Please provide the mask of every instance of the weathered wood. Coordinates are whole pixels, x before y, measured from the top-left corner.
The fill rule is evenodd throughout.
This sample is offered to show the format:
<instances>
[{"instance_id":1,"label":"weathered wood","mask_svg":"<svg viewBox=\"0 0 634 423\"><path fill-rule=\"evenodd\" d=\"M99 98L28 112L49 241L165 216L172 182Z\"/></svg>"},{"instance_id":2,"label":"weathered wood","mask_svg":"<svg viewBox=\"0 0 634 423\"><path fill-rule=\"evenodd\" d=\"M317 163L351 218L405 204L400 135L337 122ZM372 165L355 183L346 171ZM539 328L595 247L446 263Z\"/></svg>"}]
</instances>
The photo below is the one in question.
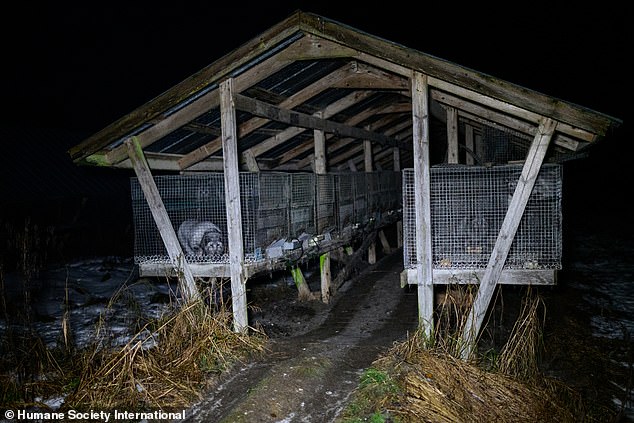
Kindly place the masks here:
<instances>
[{"instance_id":1,"label":"weathered wood","mask_svg":"<svg viewBox=\"0 0 634 423\"><path fill-rule=\"evenodd\" d=\"M289 109L295 107L327 89L337 82L351 74L351 69L350 65L345 65L336 70L303 89L292 95L278 105ZM209 142L187 154L181 159L180 164L182 169L187 168L221 149L221 139L217 138ZM238 132L239 137L243 137L253 132L271 121L265 118L255 117L240 125Z\"/></svg>"},{"instance_id":2,"label":"weathered wood","mask_svg":"<svg viewBox=\"0 0 634 423\"><path fill-rule=\"evenodd\" d=\"M398 145L397 141L382 134L369 131L361 128L350 126L326 119L316 117L316 116L277 107L268 103L239 94L235 94L234 101L237 108L255 115L286 124L307 129L317 129L345 136L363 139L369 139L379 143L393 146Z\"/></svg>"},{"instance_id":3,"label":"weathered wood","mask_svg":"<svg viewBox=\"0 0 634 423\"><path fill-rule=\"evenodd\" d=\"M250 172L259 172L260 168L256 159L250 151L248 151L242 156L245 161L247 168Z\"/></svg>"},{"instance_id":4,"label":"weathered wood","mask_svg":"<svg viewBox=\"0 0 634 423\"><path fill-rule=\"evenodd\" d=\"M429 133L429 90L427 80L427 76L419 72L413 72L411 84L412 88L412 113L414 157L414 170L416 233L418 294L419 316L419 323L426 337L430 338L433 333L433 284L431 238L431 203Z\"/></svg>"},{"instance_id":5,"label":"weathered wood","mask_svg":"<svg viewBox=\"0 0 634 423\"><path fill-rule=\"evenodd\" d=\"M322 302L329 303L330 298L331 276L331 266L330 253L325 253L320 256L320 270L321 290L321 294Z\"/></svg>"},{"instance_id":6,"label":"weathered wood","mask_svg":"<svg viewBox=\"0 0 634 423\"><path fill-rule=\"evenodd\" d=\"M280 145L290 139L306 131L306 128L294 126L292 126L282 131L278 134L259 143L251 148L252 152L256 157ZM322 118L327 119L353 105L365 100L373 94L371 91L355 91L329 105L321 111L323 113Z\"/></svg>"},{"instance_id":7,"label":"weathered wood","mask_svg":"<svg viewBox=\"0 0 634 423\"><path fill-rule=\"evenodd\" d=\"M366 262L363 260L364 254L371 243L375 241L377 233L377 230L371 230L365 235L361 244L357 250L353 251L351 247L346 247L344 251L348 254L348 258L345 262L345 266L338 273L336 277L332 282L331 289L333 293L337 292L343 283L347 281L350 276L358 267L362 263Z\"/></svg>"},{"instance_id":8,"label":"weathered wood","mask_svg":"<svg viewBox=\"0 0 634 423\"><path fill-rule=\"evenodd\" d=\"M229 78L220 84L220 98L222 141L224 164L224 181L229 251L229 258L231 277L232 305L234 320L234 331L242 332L248 329L248 323L246 292L245 286L246 280L243 274L243 264L244 260L241 209L237 143L237 134L235 108L233 100L234 92L233 79Z\"/></svg>"},{"instance_id":9,"label":"weathered wood","mask_svg":"<svg viewBox=\"0 0 634 423\"><path fill-rule=\"evenodd\" d=\"M372 145L370 140L364 140L363 142L364 160L364 168L365 172L369 172L373 171L372 149Z\"/></svg>"},{"instance_id":10,"label":"weathered wood","mask_svg":"<svg viewBox=\"0 0 634 423\"><path fill-rule=\"evenodd\" d=\"M393 170L398 172L402 171L401 170L400 149L397 147L393 147Z\"/></svg>"},{"instance_id":11,"label":"weathered wood","mask_svg":"<svg viewBox=\"0 0 634 423\"><path fill-rule=\"evenodd\" d=\"M396 222L397 228L397 246L398 248L402 248L403 246L403 224L402 220L400 220Z\"/></svg>"},{"instance_id":12,"label":"weathered wood","mask_svg":"<svg viewBox=\"0 0 634 423\"><path fill-rule=\"evenodd\" d=\"M474 159L473 154L475 153L474 142L473 126L465 123L465 146L467 150L466 157L466 165L474 165Z\"/></svg>"},{"instance_id":13,"label":"weathered wood","mask_svg":"<svg viewBox=\"0 0 634 423\"><path fill-rule=\"evenodd\" d=\"M552 137L558 123L550 119L545 119L539 128L528 153L523 168L493 249L471 310L468 315L462 335L465 348L462 356L467 359L471 354L474 347L492 296L500 276L514 238L542 164Z\"/></svg>"},{"instance_id":14,"label":"weathered wood","mask_svg":"<svg viewBox=\"0 0 634 423\"><path fill-rule=\"evenodd\" d=\"M318 130L314 130L314 172L318 174L325 174L327 170L326 159L326 136L324 131ZM319 117L323 117L323 113L319 112L317 116Z\"/></svg>"},{"instance_id":15,"label":"weathered wood","mask_svg":"<svg viewBox=\"0 0 634 423\"><path fill-rule=\"evenodd\" d=\"M299 267L291 267L291 274L298 290L298 299L301 301L307 301L313 299L313 295L308 286L301 270Z\"/></svg>"},{"instance_id":16,"label":"weathered wood","mask_svg":"<svg viewBox=\"0 0 634 423\"><path fill-rule=\"evenodd\" d=\"M124 143L126 147L136 175L149 207L173 266L176 270L178 275L179 284L182 294L186 301L191 301L200 299L200 294L196 287L193 275L184 255L183 251L168 215L155 182L143 153L141 146L136 138L133 137L126 140Z\"/></svg>"},{"instance_id":17,"label":"weathered wood","mask_svg":"<svg viewBox=\"0 0 634 423\"><path fill-rule=\"evenodd\" d=\"M455 87L461 87L534 112L548 115L555 119L600 135L605 135L614 121L609 117L577 105L553 98L544 94L490 76L398 44L393 43L320 16L303 12L300 16L300 26L304 31L344 45L360 52L356 57L360 60L371 58L377 58L391 65L390 70L395 71L397 66L428 74L429 78L428 84L435 87L438 82ZM387 70L387 66L379 66ZM406 77L405 73L397 72Z\"/></svg>"},{"instance_id":18,"label":"weathered wood","mask_svg":"<svg viewBox=\"0 0 634 423\"><path fill-rule=\"evenodd\" d=\"M113 140L121 137L138 127L142 122L155 118L165 111L170 109L200 91L216 83L222 78L234 72L266 51L271 49L288 39L292 34L296 33L301 13L297 12L270 28L265 32L243 44L238 48L186 79L171 88L87 139L68 151L74 161L81 160L81 158L94 153L110 144ZM278 58L272 57L273 61L284 62Z\"/></svg>"},{"instance_id":19,"label":"weathered wood","mask_svg":"<svg viewBox=\"0 0 634 423\"><path fill-rule=\"evenodd\" d=\"M528 121L515 118L512 116L454 96L443 92L432 90L431 94L433 99L452 108L458 109L459 116L490 126L497 124L531 136L535 135L537 128L531 119ZM595 140L595 135L562 124L558 129L558 133L563 128L569 128L565 132L569 135L573 135L586 143ZM555 145L574 151L580 147L580 142L558 134L554 141ZM532 119L538 120L540 116L531 114Z\"/></svg>"},{"instance_id":20,"label":"weathered wood","mask_svg":"<svg viewBox=\"0 0 634 423\"><path fill-rule=\"evenodd\" d=\"M448 107L446 112L447 116L446 128L447 126L447 141L448 145L447 152L447 163L451 164L455 164L459 163L458 154L458 113L456 109L452 107Z\"/></svg>"},{"instance_id":21,"label":"weathered wood","mask_svg":"<svg viewBox=\"0 0 634 423\"><path fill-rule=\"evenodd\" d=\"M556 271L551 269L503 269L497 284L504 285L554 285L556 282ZM479 285L484 277L485 269L433 269L433 281L434 285L461 284L470 284ZM410 268L405 271L407 284L417 284L416 269Z\"/></svg>"},{"instance_id":22,"label":"weathered wood","mask_svg":"<svg viewBox=\"0 0 634 423\"><path fill-rule=\"evenodd\" d=\"M382 244L382 248L385 254L390 254L392 250L386 235L385 234L384 230L380 230L379 232L379 236L381 244Z\"/></svg>"}]
</instances>

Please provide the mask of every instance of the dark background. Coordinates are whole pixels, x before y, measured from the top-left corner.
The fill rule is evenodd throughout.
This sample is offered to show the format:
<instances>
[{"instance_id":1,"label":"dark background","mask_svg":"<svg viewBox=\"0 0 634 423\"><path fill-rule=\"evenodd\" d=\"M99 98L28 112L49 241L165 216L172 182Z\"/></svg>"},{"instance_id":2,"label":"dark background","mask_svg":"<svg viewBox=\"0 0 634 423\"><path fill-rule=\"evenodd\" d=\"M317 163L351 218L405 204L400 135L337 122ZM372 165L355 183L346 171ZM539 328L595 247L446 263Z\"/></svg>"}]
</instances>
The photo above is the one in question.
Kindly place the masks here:
<instances>
[{"instance_id":1,"label":"dark background","mask_svg":"<svg viewBox=\"0 0 634 423\"><path fill-rule=\"evenodd\" d=\"M565 223L605 224L606 229L631 230L632 213L629 209L633 181L630 162L633 153L631 132L632 60L632 5L613 2L574 2L562 7L539 2L507 3L513 7L473 2L466 6L457 2L445 2L445 7L426 2L395 1L350 3L338 2L177 2L162 4L158 2L84 2L70 6L59 2L17 4L2 12L2 112L0 119L2 139L2 213L17 222L24 216L34 216L33 221L56 221L55 225L80 235L87 246L91 238L103 239L102 248L84 248L71 254L129 253L131 248L127 186L128 173L105 169L78 168L69 163L66 150L246 42L299 9L319 14L363 31L537 91L622 119L623 125L592 148L590 156L565 165ZM103 195L91 198L96 185ZM73 217L78 204L82 215Z\"/></svg>"}]
</instances>

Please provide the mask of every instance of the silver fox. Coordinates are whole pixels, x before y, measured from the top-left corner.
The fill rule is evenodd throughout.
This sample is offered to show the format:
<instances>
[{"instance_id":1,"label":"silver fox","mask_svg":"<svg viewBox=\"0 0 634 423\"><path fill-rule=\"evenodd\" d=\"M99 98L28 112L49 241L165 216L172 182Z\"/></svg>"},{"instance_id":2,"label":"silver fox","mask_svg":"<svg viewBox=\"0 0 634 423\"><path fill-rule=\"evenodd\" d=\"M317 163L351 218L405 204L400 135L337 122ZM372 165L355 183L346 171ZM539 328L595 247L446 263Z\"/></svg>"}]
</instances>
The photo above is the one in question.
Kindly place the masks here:
<instances>
[{"instance_id":1,"label":"silver fox","mask_svg":"<svg viewBox=\"0 0 634 423\"><path fill-rule=\"evenodd\" d=\"M217 256L224 254L224 246L222 242L222 237L221 230L213 223L209 221L191 220L186 220L179 226L178 233L178 238L183 248L186 255L191 255L200 257L205 256Z\"/></svg>"}]
</instances>

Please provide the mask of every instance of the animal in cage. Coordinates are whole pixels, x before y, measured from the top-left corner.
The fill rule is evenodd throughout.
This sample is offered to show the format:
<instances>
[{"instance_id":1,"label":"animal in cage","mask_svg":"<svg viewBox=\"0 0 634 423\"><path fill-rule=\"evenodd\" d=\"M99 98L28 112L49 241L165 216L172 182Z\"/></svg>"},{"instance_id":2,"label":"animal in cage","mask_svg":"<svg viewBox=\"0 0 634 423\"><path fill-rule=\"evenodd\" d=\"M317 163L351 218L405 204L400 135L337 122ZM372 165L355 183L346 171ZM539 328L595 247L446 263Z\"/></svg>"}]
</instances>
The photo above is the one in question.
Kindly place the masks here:
<instances>
[{"instance_id":1,"label":"animal in cage","mask_svg":"<svg viewBox=\"0 0 634 423\"><path fill-rule=\"evenodd\" d=\"M186 255L190 255L199 257L206 256L218 256L224 254L224 245L222 241L222 234L220 228L210 221L187 219L179 226L178 233L178 238L184 250Z\"/></svg>"}]
</instances>

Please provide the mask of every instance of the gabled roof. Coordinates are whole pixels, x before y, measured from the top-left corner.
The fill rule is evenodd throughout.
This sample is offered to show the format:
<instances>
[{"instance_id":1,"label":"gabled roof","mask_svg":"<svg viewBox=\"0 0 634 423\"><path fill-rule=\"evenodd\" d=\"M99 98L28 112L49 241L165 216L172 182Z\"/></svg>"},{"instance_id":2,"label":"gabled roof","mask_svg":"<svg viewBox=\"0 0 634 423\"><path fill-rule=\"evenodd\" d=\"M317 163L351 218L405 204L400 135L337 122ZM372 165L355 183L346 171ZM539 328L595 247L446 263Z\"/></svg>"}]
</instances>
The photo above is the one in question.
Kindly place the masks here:
<instances>
[{"instance_id":1,"label":"gabled roof","mask_svg":"<svg viewBox=\"0 0 634 423\"><path fill-rule=\"evenodd\" d=\"M621 123L618 119L499 79L375 36L318 15L297 11L286 19L70 149L69 154L75 163L123 167L130 166L123 141L133 135L138 137L152 168L159 170L219 170L223 167L220 134L219 83L232 76L235 81L239 150L247 166L256 164L262 169L311 169L314 127L327 128L327 148L328 164L331 169L363 160L363 139L372 140L374 161L383 168L391 168L393 146L402 147L401 160L411 161L412 128L409 78L415 70L428 76L433 124L430 144L446 142L446 120L449 112L458 117L458 130L482 136L491 128L512 133L512 142L521 148L527 148L541 120L546 116L559 122L549 158L552 162L573 157Z\"/></svg>"}]
</instances>

